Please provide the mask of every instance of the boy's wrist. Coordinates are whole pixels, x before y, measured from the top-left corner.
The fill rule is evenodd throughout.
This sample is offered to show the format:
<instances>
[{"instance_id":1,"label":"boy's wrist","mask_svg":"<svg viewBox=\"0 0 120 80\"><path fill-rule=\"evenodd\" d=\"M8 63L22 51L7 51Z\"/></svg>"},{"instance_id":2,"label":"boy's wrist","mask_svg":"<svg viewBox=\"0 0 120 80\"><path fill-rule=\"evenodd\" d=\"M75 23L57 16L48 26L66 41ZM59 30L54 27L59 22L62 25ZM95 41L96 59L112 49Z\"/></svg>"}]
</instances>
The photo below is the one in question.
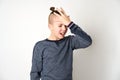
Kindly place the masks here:
<instances>
[{"instance_id":1,"label":"boy's wrist","mask_svg":"<svg viewBox=\"0 0 120 80\"><path fill-rule=\"evenodd\" d=\"M72 22L70 21L65 21L64 25L65 24L67 26Z\"/></svg>"},{"instance_id":2,"label":"boy's wrist","mask_svg":"<svg viewBox=\"0 0 120 80\"><path fill-rule=\"evenodd\" d=\"M73 23L73 21L70 21L68 25L66 25L70 28Z\"/></svg>"}]
</instances>

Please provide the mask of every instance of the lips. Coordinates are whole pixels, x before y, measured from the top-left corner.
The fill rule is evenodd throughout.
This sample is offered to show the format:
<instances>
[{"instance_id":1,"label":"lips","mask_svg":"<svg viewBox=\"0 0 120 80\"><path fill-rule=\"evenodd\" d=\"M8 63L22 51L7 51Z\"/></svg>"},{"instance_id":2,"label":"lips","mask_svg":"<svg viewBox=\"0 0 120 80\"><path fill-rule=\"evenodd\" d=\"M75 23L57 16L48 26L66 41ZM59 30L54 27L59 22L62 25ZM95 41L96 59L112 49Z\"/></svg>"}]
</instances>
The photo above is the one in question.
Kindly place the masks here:
<instances>
[{"instance_id":1,"label":"lips","mask_svg":"<svg viewBox=\"0 0 120 80\"><path fill-rule=\"evenodd\" d=\"M66 34L64 33L60 33L60 35L64 36Z\"/></svg>"},{"instance_id":2,"label":"lips","mask_svg":"<svg viewBox=\"0 0 120 80\"><path fill-rule=\"evenodd\" d=\"M64 33L59 33L62 35L64 35Z\"/></svg>"}]
</instances>

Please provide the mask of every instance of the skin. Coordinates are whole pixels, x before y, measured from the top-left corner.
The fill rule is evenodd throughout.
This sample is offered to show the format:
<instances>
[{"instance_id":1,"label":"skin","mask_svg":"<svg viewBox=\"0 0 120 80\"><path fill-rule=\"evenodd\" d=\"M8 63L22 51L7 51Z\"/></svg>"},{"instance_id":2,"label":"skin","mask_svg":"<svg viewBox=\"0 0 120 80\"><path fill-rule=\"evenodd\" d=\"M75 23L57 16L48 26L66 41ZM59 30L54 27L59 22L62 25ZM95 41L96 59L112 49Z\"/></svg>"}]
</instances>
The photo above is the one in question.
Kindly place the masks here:
<instances>
[{"instance_id":1,"label":"skin","mask_svg":"<svg viewBox=\"0 0 120 80\"><path fill-rule=\"evenodd\" d=\"M65 11L61 8L59 9L55 9L62 15L60 15L56 13L50 14L48 20L48 25L51 32L50 36L47 38L50 40L59 40L65 37L65 35L68 29L68 25L69 25L71 21L69 16L66 15Z\"/></svg>"}]
</instances>

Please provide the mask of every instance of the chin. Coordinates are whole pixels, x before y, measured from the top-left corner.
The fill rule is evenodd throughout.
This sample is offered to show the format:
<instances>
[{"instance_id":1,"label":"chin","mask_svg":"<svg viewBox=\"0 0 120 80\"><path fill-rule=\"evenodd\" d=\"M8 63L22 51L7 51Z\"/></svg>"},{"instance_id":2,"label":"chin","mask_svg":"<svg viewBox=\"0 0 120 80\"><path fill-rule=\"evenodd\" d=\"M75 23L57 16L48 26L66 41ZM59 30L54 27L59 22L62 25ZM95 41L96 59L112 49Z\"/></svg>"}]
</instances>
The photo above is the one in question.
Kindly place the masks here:
<instances>
[{"instance_id":1,"label":"chin","mask_svg":"<svg viewBox=\"0 0 120 80\"><path fill-rule=\"evenodd\" d=\"M64 37L65 36L61 36L60 38L59 36L59 39L63 39Z\"/></svg>"}]
</instances>

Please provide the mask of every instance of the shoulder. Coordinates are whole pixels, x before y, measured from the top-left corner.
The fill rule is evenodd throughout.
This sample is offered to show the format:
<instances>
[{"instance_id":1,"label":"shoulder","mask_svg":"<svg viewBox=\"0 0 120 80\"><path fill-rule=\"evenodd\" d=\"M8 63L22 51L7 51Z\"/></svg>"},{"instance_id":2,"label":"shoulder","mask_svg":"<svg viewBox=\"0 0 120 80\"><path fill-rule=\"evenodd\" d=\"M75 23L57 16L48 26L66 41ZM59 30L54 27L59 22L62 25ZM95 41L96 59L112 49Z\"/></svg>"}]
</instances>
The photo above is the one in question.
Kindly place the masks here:
<instances>
[{"instance_id":1,"label":"shoulder","mask_svg":"<svg viewBox=\"0 0 120 80\"><path fill-rule=\"evenodd\" d=\"M69 39L71 39L76 36L74 35L69 35L64 38Z\"/></svg>"},{"instance_id":2,"label":"shoulder","mask_svg":"<svg viewBox=\"0 0 120 80\"><path fill-rule=\"evenodd\" d=\"M45 47L46 45L46 40L40 40L42 41L37 41L34 46L34 47L41 48Z\"/></svg>"}]
</instances>

